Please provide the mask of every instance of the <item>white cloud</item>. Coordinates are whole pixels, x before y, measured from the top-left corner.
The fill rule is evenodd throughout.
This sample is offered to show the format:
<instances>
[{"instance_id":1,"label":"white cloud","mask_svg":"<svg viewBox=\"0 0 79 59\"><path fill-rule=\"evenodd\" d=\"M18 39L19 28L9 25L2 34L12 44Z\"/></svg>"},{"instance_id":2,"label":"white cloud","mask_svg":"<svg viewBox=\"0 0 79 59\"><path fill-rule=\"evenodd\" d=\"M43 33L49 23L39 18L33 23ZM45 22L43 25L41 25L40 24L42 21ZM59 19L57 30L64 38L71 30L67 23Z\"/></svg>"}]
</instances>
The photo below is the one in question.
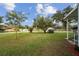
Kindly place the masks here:
<instances>
[{"instance_id":1,"label":"white cloud","mask_svg":"<svg viewBox=\"0 0 79 59\"><path fill-rule=\"evenodd\" d=\"M49 4L38 4L37 3L36 10L38 14L43 14L41 15L47 16L47 15L56 13L57 9L52 6Z\"/></svg>"},{"instance_id":2,"label":"white cloud","mask_svg":"<svg viewBox=\"0 0 79 59\"><path fill-rule=\"evenodd\" d=\"M10 11L14 10L15 6L16 7L14 3L6 3L4 4L3 4L5 9L8 11Z\"/></svg>"},{"instance_id":3,"label":"white cloud","mask_svg":"<svg viewBox=\"0 0 79 59\"><path fill-rule=\"evenodd\" d=\"M25 20L25 22L28 22L28 20Z\"/></svg>"},{"instance_id":4,"label":"white cloud","mask_svg":"<svg viewBox=\"0 0 79 59\"><path fill-rule=\"evenodd\" d=\"M72 4L71 7L74 8L78 5L75 3L76 4Z\"/></svg>"},{"instance_id":5,"label":"white cloud","mask_svg":"<svg viewBox=\"0 0 79 59\"><path fill-rule=\"evenodd\" d=\"M39 14L43 12L43 5L41 4L37 4L36 9L37 13Z\"/></svg>"},{"instance_id":6,"label":"white cloud","mask_svg":"<svg viewBox=\"0 0 79 59\"><path fill-rule=\"evenodd\" d=\"M29 10L32 10L32 7L29 7Z\"/></svg>"},{"instance_id":7,"label":"white cloud","mask_svg":"<svg viewBox=\"0 0 79 59\"><path fill-rule=\"evenodd\" d=\"M25 12L22 12L22 14L25 14Z\"/></svg>"},{"instance_id":8,"label":"white cloud","mask_svg":"<svg viewBox=\"0 0 79 59\"><path fill-rule=\"evenodd\" d=\"M55 8L51 6L47 6L45 9L45 11L46 15L51 14L52 14L56 13L57 9L55 9Z\"/></svg>"}]
</instances>

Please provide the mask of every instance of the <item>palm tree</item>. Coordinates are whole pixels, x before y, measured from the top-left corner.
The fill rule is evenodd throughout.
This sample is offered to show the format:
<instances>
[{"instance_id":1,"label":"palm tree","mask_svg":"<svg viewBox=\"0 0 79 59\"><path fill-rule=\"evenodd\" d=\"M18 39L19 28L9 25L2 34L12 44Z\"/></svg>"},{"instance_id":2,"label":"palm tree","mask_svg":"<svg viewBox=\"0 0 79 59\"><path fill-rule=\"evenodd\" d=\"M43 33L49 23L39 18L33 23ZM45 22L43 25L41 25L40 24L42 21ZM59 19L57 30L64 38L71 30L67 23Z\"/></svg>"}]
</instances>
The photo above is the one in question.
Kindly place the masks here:
<instances>
[{"instance_id":1,"label":"palm tree","mask_svg":"<svg viewBox=\"0 0 79 59\"><path fill-rule=\"evenodd\" d=\"M16 40L17 38L17 29L21 24L21 23L27 19L26 15L21 12L10 11L12 12L8 12L6 18L8 19L6 19L9 23L10 24L14 26L15 26L16 36Z\"/></svg>"}]
</instances>

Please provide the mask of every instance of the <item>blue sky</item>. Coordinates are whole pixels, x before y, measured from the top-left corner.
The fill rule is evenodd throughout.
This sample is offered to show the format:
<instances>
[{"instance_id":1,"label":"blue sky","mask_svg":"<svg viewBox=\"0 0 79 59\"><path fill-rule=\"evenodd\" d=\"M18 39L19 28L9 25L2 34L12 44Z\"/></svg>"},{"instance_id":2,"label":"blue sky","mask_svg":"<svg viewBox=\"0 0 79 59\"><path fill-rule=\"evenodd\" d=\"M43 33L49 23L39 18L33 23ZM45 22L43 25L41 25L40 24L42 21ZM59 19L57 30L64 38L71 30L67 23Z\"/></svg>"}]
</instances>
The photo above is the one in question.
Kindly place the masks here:
<instances>
[{"instance_id":1,"label":"blue sky","mask_svg":"<svg viewBox=\"0 0 79 59\"><path fill-rule=\"evenodd\" d=\"M16 11L21 11L25 13L25 15L26 13L28 18L24 23L23 21L22 25L27 25L31 26L33 22L33 20L36 16L37 15L39 14L45 16L54 15L52 14L56 13L57 10L62 10L68 6L69 5L73 5L71 4L63 3L59 3L55 4L57 3L47 4L49 3L45 4L39 4L35 3L37 4L33 3L15 3L17 4L11 3L13 4L0 4L0 16L5 16L7 11L15 10Z\"/></svg>"}]
</instances>

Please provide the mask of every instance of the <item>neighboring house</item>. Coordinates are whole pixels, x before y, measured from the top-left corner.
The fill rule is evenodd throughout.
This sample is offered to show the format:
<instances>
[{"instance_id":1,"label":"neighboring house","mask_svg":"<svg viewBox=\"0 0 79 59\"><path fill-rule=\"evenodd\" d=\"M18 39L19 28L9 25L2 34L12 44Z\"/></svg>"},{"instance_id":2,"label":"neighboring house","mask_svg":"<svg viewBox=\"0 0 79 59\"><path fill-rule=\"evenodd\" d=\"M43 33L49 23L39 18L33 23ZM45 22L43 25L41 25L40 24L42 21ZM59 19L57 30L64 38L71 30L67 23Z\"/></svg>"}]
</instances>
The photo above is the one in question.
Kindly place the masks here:
<instances>
[{"instance_id":1,"label":"neighboring house","mask_svg":"<svg viewBox=\"0 0 79 59\"><path fill-rule=\"evenodd\" d=\"M5 31L6 27L8 26L3 23L0 23L0 31Z\"/></svg>"},{"instance_id":2,"label":"neighboring house","mask_svg":"<svg viewBox=\"0 0 79 59\"><path fill-rule=\"evenodd\" d=\"M10 32L14 32L15 30L14 26L5 24L6 23L0 23L0 31L5 31Z\"/></svg>"},{"instance_id":3,"label":"neighboring house","mask_svg":"<svg viewBox=\"0 0 79 59\"><path fill-rule=\"evenodd\" d=\"M28 29L19 29L20 32L29 32Z\"/></svg>"},{"instance_id":4,"label":"neighboring house","mask_svg":"<svg viewBox=\"0 0 79 59\"><path fill-rule=\"evenodd\" d=\"M14 32L15 30L15 26L11 25L7 25L7 26L5 30L5 31L10 32Z\"/></svg>"}]
</instances>

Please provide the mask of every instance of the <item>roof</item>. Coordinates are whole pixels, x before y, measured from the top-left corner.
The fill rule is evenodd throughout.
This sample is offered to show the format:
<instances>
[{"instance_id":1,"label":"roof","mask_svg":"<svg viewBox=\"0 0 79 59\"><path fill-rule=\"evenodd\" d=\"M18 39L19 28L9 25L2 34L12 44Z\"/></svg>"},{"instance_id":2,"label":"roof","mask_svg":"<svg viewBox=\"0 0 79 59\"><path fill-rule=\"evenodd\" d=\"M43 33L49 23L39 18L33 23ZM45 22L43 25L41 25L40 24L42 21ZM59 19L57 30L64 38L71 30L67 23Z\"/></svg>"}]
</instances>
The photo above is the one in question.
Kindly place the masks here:
<instances>
[{"instance_id":1,"label":"roof","mask_svg":"<svg viewBox=\"0 0 79 59\"><path fill-rule=\"evenodd\" d=\"M0 23L0 25L7 26L5 23Z\"/></svg>"},{"instance_id":2,"label":"roof","mask_svg":"<svg viewBox=\"0 0 79 59\"><path fill-rule=\"evenodd\" d=\"M65 19L71 14L78 8L78 3L77 6L70 11L63 19Z\"/></svg>"}]
</instances>

